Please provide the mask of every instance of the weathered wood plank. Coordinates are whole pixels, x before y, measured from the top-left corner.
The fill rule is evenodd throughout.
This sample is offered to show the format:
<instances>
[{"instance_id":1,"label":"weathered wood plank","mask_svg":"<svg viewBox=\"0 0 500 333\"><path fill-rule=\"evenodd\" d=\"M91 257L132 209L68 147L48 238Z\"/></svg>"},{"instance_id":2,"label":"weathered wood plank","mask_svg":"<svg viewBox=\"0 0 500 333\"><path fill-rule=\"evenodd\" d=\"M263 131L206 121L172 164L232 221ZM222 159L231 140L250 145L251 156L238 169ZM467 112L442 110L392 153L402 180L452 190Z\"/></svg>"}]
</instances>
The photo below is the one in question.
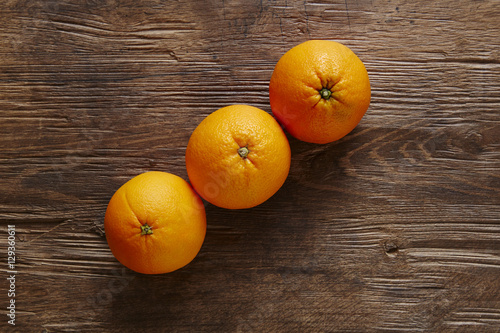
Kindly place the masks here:
<instances>
[{"instance_id":1,"label":"weathered wood plank","mask_svg":"<svg viewBox=\"0 0 500 333\"><path fill-rule=\"evenodd\" d=\"M166 332L384 332L388 331L499 332L500 322L500 54L499 1L285 1L201 1L121 0L48 1L7 0L0 4L0 235L0 248L7 248L6 225L16 225L16 282L17 326L9 327L4 317L0 326L14 332ZM227 211L207 204L208 234L201 252L188 267L162 276L144 276L125 269L113 257L106 244L102 223L108 199L121 184L140 172L159 169L187 178L183 153L192 130L207 115L222 106L235 103L251 104L270 112L267 88L276 61L292 46L312 38L339 40L353 49L366 64L372 84L372 104L359 126L343 140L325 146L306 144L290 138L293 155L290 176L281 190L267 202L251 210Z\"/></svg>"}]
</instances>

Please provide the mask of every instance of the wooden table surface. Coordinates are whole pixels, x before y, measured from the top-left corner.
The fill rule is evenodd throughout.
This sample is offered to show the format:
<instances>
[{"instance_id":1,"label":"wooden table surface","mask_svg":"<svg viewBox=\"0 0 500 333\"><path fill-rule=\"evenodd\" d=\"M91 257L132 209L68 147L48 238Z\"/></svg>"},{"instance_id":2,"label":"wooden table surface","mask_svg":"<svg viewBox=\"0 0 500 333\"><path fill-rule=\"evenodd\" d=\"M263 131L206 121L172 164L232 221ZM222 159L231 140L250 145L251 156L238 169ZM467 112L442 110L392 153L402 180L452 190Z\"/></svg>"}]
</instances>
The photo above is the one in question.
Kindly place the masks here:
<instances>
[{"instance_id":1,"label":"wooden table surface","mask_svg":"<svg viewBox=\"0 0 500 333\"><path fill-rule=\"evenodd\" d=\"M127 0L3 0L0 4L0 199L2 279L0 332L478 332L500 332L500 1L352 0L316 1L274 0L207 1ZM372 103L357 129L336 143L321 145L303 143L289 136L293 159L288 179L279 192L264 204L248 210L225 210L206 203L208 228L205 242L198 256L186 267L170 274L147 276L130 271L115 260L108 248L103 229L103 218L109 199L122 183L142 172L156 170L174 173L186 179L184 152L192 130L210 113L228 104L250 104L271 113L267 86L275 64L286 50L309 39L339 40L353 50L366 65L372 84ZM8 225L14 226L16 262L8 267ZM10 299L15 300L15 326L8 323ZM8 296L9 275L15 275L15 296Z\"/></svg>"}]
</instances>

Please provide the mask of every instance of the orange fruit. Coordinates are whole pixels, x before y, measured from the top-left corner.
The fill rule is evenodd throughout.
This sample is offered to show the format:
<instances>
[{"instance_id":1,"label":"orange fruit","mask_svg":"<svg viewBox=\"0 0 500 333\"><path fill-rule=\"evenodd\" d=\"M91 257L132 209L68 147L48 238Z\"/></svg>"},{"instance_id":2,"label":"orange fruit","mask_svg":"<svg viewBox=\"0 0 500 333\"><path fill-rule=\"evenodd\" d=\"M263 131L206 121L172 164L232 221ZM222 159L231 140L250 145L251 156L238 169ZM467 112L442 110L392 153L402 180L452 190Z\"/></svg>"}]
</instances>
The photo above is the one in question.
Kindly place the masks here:
<instances>
[{"instance_id":1,"label":"orange fruit","mask_svg":"<svg viewBox=\"0 0 500 333\"><path fill-rule=\"evenodd\" d=\"M287 138L277 121L268 113L258 108L247 105L231 105L217 110L204 119L193 132L189 140L186 151L186 166L188 175L194 189L207 201L222 208L234 209L251 208L264 202L277 192L286 180L289 171L291 155L289 143Z\"/></svg>"},{"instance_id":2,"label":"orange fruit","mask_svg":"<svg viewBox=\"0 0 500 333\"><path fill-rule=\"evenodd\" d=\"M141 174L133 178L120 187L113 195L106 210L104 223L105 233L109 247L117 260L127 267L137 272L147 274L155 274L171 272L184 266L193 260L201 248L206 232L206 218L204 206L200 198L186 181L175 175L168 173L156 171Z\"/></svg>"},{"instance_id":3,"label":"orange fruit","mask_svg":"<svg viewBox=\"0 0 500 333\"><path fill-rule=\"evenodd\" d=\"M347 47L334 41L316 40L310 40L294 47L284 54L276 65L271 78L269 88L269 95L272 112L278 120L290 134L300 140L313 143L328 143L342 138L354 129L369 107L371 94L368 74L362 61Z\"/></svg>"}]
</instances>

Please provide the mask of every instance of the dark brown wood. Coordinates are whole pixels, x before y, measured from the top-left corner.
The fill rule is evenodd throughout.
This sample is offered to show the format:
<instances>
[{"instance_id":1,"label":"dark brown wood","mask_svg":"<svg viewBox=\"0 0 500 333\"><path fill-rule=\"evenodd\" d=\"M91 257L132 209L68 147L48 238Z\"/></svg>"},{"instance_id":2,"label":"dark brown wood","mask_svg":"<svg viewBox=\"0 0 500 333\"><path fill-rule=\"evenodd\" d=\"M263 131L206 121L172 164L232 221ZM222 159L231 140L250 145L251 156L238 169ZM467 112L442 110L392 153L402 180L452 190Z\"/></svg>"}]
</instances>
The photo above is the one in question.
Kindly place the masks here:
<instances>
[{"instance_id":1,"label":"dark brown wood","mask_svg":"<svg viewBox=\"0 0 500 333\"><path fill-rule=\"evenodd\" d=\"M7 324L8 292L2 287L0 331L10 332L500 332L500 1L431 1L417 0L257 1L69 0L3 0L0 4L0 198L2 282L7 289L7 225L16 225L16 326ZM253 209L234 211L207 205L208 233L201 252L191 264L175 273L153 276L139 275L121 266L110 253L103 231L103 216L110 197L121 184L141 172L158 169L187 178L183 154L191 132L206 115L225 105L240 103L254 105L269 112L268 84L274 65L287 49L310 38L339 40L357 53L368 69L372 86L372 104L357 129L340 141L325 145L308 144L289 138L293 154L291 172L283 188L267 202Z\"/></svg>"}]
</instances>

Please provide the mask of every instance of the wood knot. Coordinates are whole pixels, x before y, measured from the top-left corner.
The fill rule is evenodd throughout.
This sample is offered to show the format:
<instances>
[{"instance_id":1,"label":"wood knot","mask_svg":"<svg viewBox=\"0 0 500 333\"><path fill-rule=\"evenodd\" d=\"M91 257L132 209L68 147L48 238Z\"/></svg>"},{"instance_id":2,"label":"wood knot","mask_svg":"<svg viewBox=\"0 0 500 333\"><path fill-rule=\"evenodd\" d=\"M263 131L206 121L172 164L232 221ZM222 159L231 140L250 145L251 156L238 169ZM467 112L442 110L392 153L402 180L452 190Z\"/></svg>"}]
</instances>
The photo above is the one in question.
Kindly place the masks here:
<instances>
[{"instance_id":1,"label":"wood knot","mask_svg":"<svg viewBox=\"0 0 500 333\"><path fill-rule=\"evenodd\" d=\"M383 246L386 254L389 256L395 256L397 255L399 251L399 247L395 242L391 241L386 241Z\"/></svg>"}]
</instances>

